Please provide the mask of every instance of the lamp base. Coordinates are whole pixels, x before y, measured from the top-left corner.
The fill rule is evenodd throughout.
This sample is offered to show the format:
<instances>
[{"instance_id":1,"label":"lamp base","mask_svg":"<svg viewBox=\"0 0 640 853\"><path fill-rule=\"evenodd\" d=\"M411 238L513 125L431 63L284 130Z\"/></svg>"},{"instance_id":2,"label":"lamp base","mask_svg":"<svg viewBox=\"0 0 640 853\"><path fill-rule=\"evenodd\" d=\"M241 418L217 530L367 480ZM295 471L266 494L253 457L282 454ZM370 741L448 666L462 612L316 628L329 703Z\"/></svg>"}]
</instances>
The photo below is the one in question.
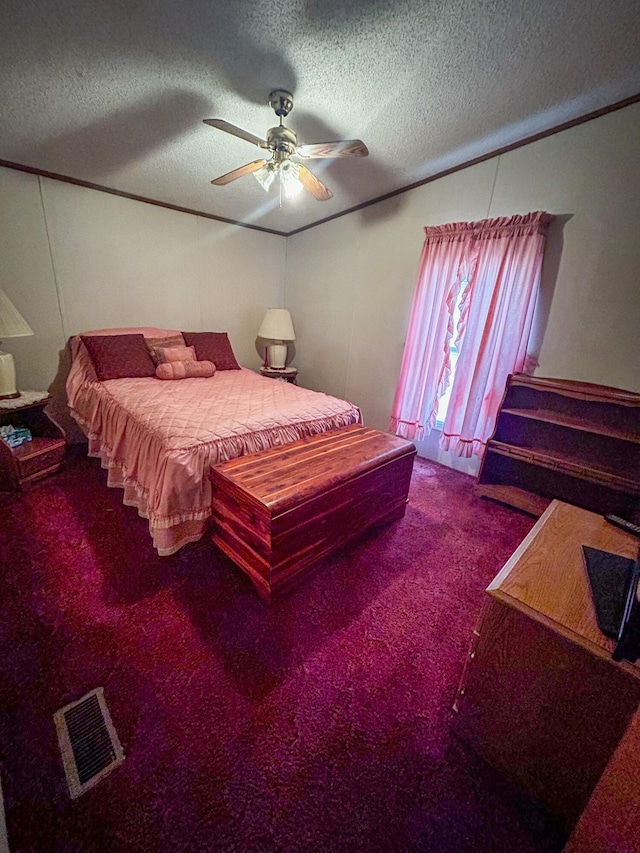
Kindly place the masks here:
<instances>
[{"instance_id":1,"label":"lamp base","mask_svg":"<svg viewBox=\"0 0 640 853\"><path fill-rule=\"evenodd\" d=\"M15 365L13 355L4 351L0 351L0 399L13 399L19 397L20 395L16 388L16 382Z\"/></svg>"},{"instance_id":2,"label":"lamp base","mask_svg":"<svg viewBox=\"0 0 640 853\"><path fill-rule=\"evenodd\" d=\"M268 357L269 367L273 369L283 369L286 365L286 361L288 350L287 344L272 344L268 346Z\"/></svg>"}]
</instances>

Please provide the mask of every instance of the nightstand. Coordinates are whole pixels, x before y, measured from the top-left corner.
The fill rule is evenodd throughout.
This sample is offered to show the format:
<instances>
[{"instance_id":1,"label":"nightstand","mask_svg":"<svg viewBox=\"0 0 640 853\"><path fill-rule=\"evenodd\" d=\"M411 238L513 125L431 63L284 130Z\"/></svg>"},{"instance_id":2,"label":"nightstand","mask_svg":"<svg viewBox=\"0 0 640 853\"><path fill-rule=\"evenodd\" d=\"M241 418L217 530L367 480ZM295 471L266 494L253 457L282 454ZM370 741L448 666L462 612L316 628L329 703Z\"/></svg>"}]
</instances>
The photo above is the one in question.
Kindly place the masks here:
<instances>
[{"instance_id":1,"label":"nightstand","mask_svg":"<svg viewBox=\"0 0 640 853\"><path fill-rule=\"evenodd\" d=\"M32 439L14 448L10 447L4 440L0 439L0 491L20 491L23 486L40 479L58 470L61 466L65 455L66 443L63 431L47 415L44 409L53 398L48 395L34 402L27 402L23 405L16 405L20 400L0 401L0 426L12 425L16 427L22 426L28 428L32 435Z\"/></svg>"},{"instance_id":2,"label":"nightstand","mask_svg":"<svg viewBox=\"0 0 640 853\"><path fill-rule=\"evenodd\" d=\"M293 384L297 384L297 368L292 367L288 367L281 369L277 369L265 367L261 367L261 375L266 377L275 379Z\"/></svg>"}]
</instances>

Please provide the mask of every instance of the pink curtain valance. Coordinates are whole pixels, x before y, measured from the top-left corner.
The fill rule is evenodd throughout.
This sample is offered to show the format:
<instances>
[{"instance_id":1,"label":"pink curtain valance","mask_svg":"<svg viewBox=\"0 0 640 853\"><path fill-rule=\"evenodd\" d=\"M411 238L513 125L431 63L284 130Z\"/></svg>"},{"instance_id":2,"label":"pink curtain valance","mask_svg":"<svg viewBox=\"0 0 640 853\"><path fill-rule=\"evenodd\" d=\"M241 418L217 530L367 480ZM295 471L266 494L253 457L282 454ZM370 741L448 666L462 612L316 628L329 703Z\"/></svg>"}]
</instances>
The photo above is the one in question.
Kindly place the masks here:
<instances>
[{"instance_id":1,"label":"pink curtain valance","mask_svg":"<svg viewBox=\"0 0 640 853\"><path fill-rule=\"evenodd\" d=\"M506 217L501 217L470 222L460 222L424 227L425 236L430 242L439 239L461 240L478 239L490 239L496 236L544 234L549 225L555 217L545 212L537 211L531 213Z\"/></svg>"}]
</instances>

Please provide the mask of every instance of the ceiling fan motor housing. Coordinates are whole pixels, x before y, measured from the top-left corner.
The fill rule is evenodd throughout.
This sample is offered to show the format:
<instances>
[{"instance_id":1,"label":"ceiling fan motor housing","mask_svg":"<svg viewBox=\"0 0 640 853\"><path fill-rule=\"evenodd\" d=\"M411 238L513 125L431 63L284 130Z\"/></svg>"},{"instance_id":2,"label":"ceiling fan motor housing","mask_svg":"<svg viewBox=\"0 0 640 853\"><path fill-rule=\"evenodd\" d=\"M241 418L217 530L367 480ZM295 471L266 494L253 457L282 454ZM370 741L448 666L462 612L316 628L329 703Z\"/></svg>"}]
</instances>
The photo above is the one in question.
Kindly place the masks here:
<instances>
[{"instance_id":1,"label":"ceiling fan motor housing","mask_svg":"<svg viewBox=\"0 0 640 853\"><path fill-rule=\"evenodd\" d=\"M297 146L297 139L296 135L292 130L281 125L269 129L266 136L269 149L278 152L285 153L291 155L295 153Z\"/></svg>"}]
</instances>

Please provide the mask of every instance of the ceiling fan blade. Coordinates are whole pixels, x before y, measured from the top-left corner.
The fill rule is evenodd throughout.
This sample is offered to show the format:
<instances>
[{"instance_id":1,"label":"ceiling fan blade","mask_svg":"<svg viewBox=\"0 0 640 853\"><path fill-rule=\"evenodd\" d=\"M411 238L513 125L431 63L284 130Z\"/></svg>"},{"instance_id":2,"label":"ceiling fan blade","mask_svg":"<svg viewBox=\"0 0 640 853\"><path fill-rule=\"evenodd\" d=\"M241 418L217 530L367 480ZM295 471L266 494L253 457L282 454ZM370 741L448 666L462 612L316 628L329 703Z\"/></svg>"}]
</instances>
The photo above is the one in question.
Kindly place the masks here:
<instances>
[{"instance_id":1,"label":"ceiling fan blade","mask_svg":"<svg viewBox=\"0 0 640 853\"><path fill-rule=\"evenodd\" d=\"M344 140L338 141L300 145L295 153L306 158L319 158L334 157L357 156L368 156L369 152L366 145L360 140Z\"/></svg>"},{"instance_id":2,"label":"ceiling fan blade","mask_svg":"<svg viewBox=\"0 0 640 853\"><path fill-rule=\"evenodd\" d=\"M268 148L267 142L253 134L229 123L221 119L208 119L202 121L208 125L245 140L262 148Z\"/></svg>"},{"instance_id":3,"label":"ceiling fan blade","mask_svg":"<svg viewBox=\"0 0 640 853\"><path fill-rule=\"evenodd\" d=\"M261 159L262 160L257 160L238 168L211 181L212 185L225 185L245 175L256 171L266 164L267 160Z\"/></svg>"},{"instance_id":4,"label":"ceiling fan blade","mask_svg":"<svg viewBox=\"0 0 640 853\"><path fill-rule=\"evenodd\" d=\"M314 175L304 165L298 164L298 173L299 179L305 189L313 195L316 200L322 201L330 199L333 195L329 189Z\"/></svg>"}]
</instances>

